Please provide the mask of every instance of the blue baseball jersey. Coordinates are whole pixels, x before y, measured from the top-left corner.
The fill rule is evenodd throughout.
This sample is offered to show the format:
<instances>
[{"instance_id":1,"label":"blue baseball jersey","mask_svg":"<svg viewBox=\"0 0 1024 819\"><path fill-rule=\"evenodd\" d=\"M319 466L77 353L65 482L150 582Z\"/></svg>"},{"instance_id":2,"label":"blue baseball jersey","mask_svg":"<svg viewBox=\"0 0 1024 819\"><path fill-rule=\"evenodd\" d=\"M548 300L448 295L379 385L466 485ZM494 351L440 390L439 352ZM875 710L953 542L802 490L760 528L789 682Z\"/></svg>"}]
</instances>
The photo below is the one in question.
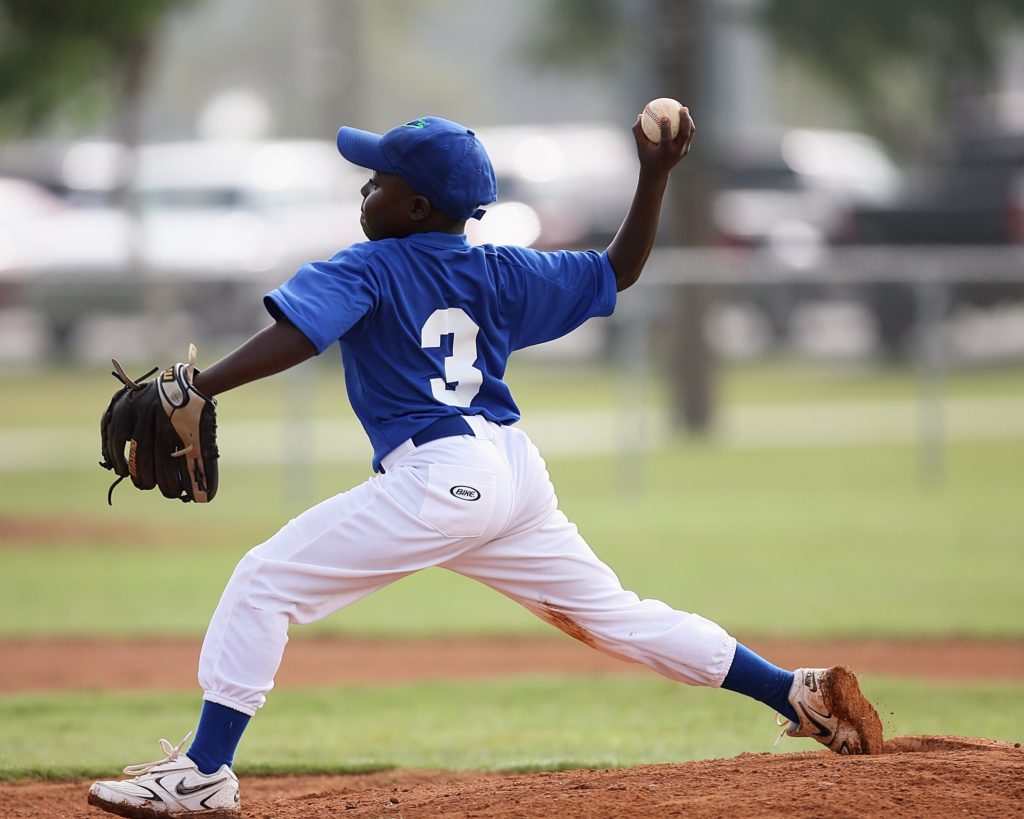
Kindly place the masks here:
<instances>
[{"instance_id":1,"label":"blue baseball jersey","mask_svg":"<svg viewBox=\"0 0 1024 819\"><path fill-rule=\"evenodd\" d=\"M543 252L512 246L470 246L464 234L425 233L357 244L324 261L305 265L289 280L263 299L272 317L290 320L322 352L337 342L340 347L349 399L372 444L374 470L387 453L438 419L454 414L479 415L499 424L512 424L521 416L503 377L512 351L561 337L594 316L611 315L616 304L616 282L605 252Z\"/></svg>"}]
</instances>

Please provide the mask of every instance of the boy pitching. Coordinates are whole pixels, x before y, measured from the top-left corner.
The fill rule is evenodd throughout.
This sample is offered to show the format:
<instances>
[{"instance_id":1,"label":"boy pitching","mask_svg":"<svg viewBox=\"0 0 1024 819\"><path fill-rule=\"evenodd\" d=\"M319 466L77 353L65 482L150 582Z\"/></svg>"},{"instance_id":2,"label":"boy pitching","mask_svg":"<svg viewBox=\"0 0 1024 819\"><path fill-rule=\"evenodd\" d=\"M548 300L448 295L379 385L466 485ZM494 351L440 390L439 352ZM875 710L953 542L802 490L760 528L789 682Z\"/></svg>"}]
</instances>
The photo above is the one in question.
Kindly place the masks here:
<instances>
[{"instance_id":1,"label":"boy pitching","mask_svg":"<svg viewBox=\"0 0 1024 819\"><path fill-rule=\"evenodd\" d=\"M309 263L264 299L274 323L194 378L196 388L208 397L276 373L339 345L349 399L373 446L374 477L354 489L325 500L294 519L240 560L215 611L203 645L198 671L205 698L194 740L187 752L162 740L164 759L125 769L131 779L93 783L88 802L110 812L129 817L238 816L240 787L230 765L247 722L264 703L283 655L290 624L317 621L418 570L437 565L482 582L610 655L641 664L682 683L726 688L756 698L787 718L788 735L812 737L838 753L869 753L881 749L881 723L847 668L782 670L747 650L716 623L626 591L560 510L544 462L527 435L515 426L520 414L503 376L512 351L561 337L592 317L612 314L618 294L637 281L654 244L669 174L688 152L695 128L686 108L677 138L664 122L659 144L645 138L638 117L633 129L640 165L634 198L617 234L604 252L541 252L517 247L469 246L463 228L498 196L491 162L472 130L438 117L419 118L380 135L343 126L336 139L342 156L371 173L362 190L361 224L367 239L325 261Z\"/></svg>"}]
</instances>

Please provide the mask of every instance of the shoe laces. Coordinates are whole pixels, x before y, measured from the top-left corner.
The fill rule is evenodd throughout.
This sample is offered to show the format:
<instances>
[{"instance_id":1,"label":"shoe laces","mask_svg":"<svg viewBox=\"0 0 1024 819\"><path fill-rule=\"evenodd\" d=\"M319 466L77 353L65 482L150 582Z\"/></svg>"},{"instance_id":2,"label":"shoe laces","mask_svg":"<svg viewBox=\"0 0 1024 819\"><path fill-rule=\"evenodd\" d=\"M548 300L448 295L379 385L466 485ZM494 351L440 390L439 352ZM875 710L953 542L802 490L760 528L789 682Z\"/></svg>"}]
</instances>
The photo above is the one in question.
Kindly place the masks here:
<instances>
[{"instance_id":1,"label":"shoe laces","mask_svg":"<svg viewBox=\"0 0 1024 819\"><path fill-rule=\"evenodd\" d=\"M132 777L136 777L144 775L150 772L153 768L166 763L175 761L179 758L182 748L192 735L192 731L189 731L183 739L175 746L162 737L159 741L161 748L166 755L163 759L151 762L127 766L123 770L124 774Z\"/></svg>"},{"instance_id":2,"label":"shoe laces","mask_svg":"<svg viewBox=\"0 0 1024 819\"><path fill-rule=\"evenodd\" d=\"M774 742L772 747L777 747L782 738L786 736L790 725L794 722L780 713L775 713L775 719L776 725L783 728L782 731Z\"/></svg>"}]
</instances>

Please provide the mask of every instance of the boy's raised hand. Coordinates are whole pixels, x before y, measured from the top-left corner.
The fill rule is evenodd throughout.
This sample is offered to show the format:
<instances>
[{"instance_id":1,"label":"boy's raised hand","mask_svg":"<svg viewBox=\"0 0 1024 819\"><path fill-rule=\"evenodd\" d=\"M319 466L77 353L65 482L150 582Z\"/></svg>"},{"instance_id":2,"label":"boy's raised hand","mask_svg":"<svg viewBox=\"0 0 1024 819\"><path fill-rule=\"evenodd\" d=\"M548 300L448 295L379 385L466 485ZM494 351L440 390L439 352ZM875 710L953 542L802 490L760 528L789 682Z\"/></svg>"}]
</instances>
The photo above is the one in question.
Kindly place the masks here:
<instances>
[{"instance_id":1,"label":"boy's raised hand","mask_svg":"<svg viewBox=\"0 0 1024 819\"><path fill-rule=\"evenodd\" d=\"M660 121L661 141L656 143L644 134L641 117L637 117L632 130L635 138L640 165L636 191L622 224L606 251L616 279L617 290L621 291L631 286L638 279L654 245L660 222L663 198L671 171L688 152L695 130L694 124L686 106L680 106L680 122L676 138L671 137L671 125L665 117Z\"/></svg>"},{"instance_id":2,"label":"boy's raised hand","mask_svg":"<svg viewBox=\"0 0 1024 819\"><path fill-rule=\"evenodd\" d=\"M655 143L645 135L641 123L641 115L638 115L632 130L636 144L642 171L666 174L688 154L695 130L695 126L686 106L680 106L680 124L676 138L671 137L671 125L666 117L660 122L661 138L660 142Z\"/></svg>"}]
</instances>

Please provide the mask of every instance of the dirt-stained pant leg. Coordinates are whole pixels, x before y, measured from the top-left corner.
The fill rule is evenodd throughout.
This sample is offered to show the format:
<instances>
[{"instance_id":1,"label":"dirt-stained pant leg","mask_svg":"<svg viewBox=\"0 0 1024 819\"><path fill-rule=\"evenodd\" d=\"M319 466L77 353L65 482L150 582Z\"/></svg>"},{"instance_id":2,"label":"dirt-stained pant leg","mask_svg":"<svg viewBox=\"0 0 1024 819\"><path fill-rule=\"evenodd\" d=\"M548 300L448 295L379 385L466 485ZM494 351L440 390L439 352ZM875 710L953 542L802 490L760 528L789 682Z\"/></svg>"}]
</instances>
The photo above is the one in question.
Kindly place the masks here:
<instances>
[{"instance_id":1,"label":"dirt-stained pant leg","mask_svg":"<svg viewBox=\"0 0 1024 819\"><path fill-rule=\"evenodd\" d=\"M570 521L558 509L554 491L540 455L525 434L513 428L503 428L496 439L510 466L516 501L510 522L502 536L465 552L442 565L446 568L473 578L509 596L546 621L588 645L618 658L643 664L669 678L695 685L720 686L732 662L736 641L723 628L699 615L676 610L659 600L643 599L624 589L615 573L597 557Z\"/></svg>"},{"instance_id":2,"label":"dirt-stained pant leg","mask_svg":"<svg viewBox=\"0 0 1024 819\"><path fill-rule=\"evenodd\" d=\"M474 420L475 435L446 438L404 451L400 458L386 463L387 473L311 508L243 557L228 584L209 627L201 655L199 678L207 699L252 715L263 704L283 656L290 624L312 623L415 571L439 565L481 581L521 603L542 618L595 648L626 660L642 663L670 678L693 684L716 686L725 678L735 650L735 640L713 622L624 590L614 572L599 559L557 507L557 501L542 459L524 432Z\"/></svg>"}]
</instances>

